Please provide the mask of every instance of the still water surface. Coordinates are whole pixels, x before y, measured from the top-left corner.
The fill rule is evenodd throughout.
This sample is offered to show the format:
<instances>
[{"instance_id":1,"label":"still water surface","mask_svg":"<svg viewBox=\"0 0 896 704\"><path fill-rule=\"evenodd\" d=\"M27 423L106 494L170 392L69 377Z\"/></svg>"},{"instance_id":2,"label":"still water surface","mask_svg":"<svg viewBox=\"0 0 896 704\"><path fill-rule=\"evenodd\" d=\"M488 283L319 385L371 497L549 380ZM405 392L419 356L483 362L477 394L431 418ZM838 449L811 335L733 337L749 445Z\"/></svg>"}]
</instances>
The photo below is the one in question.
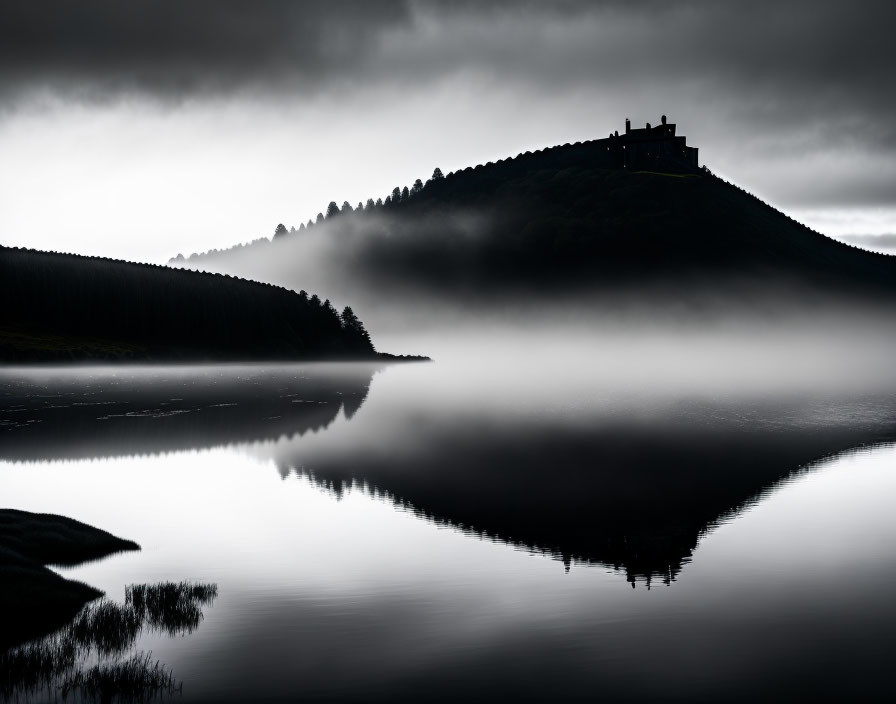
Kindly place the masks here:
<instances>
[{"instance_id":1,"label":"still water surface","mask_svg":"<svg viewBox=\"0 0 896 704\"><path fill-rule=\"evenodd\" d=\"M675 388L634 390L580 370L438 364L332 365L6 371L0 375L0 503L7 507L66 515L138 542L143 550L60 571L123 601L126 584L189 580L217 584L218 595L196 631L180 637L145 632L134 647L165 664L182 685L181 701L414 700L574 699L704 701L768 698L893 699L892 658L896 650L896 514L896 402L887 394L766 393L711 389L685 394Z\"/></svg>"}]
</instances>

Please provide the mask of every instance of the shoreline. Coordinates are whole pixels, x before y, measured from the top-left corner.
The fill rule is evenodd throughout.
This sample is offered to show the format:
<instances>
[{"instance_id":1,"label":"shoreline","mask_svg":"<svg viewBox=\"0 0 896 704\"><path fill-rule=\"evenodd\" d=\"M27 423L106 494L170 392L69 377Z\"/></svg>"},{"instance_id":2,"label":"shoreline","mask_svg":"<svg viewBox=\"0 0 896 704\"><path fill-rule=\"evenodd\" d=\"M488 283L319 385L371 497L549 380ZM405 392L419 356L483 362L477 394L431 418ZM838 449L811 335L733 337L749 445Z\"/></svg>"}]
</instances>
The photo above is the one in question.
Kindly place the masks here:
<instances>
[{"instance_id":1,"label":"shoreline","mask_svg":"<svg viewBox=\"0 0 896 704\"><path fill-rule=\"evenodd\" d=\"M81 582L68 579L50 569L48 565L73 566L119 553L140 550L138 544L76 520L55 514L35 513L0 507L0 620L4 625L0 643L2 650L53 631L66 623L88 603L103 596L103 592Z\"/></svg>"}]
</instances>

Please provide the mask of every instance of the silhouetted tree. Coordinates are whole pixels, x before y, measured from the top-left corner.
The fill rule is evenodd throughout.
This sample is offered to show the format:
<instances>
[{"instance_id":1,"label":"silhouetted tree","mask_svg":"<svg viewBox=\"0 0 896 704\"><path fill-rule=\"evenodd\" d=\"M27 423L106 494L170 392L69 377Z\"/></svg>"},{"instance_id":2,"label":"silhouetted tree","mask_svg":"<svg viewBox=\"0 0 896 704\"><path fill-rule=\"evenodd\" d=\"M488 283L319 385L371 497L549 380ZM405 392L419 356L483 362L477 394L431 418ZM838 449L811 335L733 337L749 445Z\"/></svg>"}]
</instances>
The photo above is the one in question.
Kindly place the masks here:
<instances>
[{"instance_id":1,"label":"silhouetted tree","mask_svg":"<svg viewBox=\"0 0 896 704\"><path fill-rule=\"evenodd\" d=\"M343 205L342 206L341 212L347 214L353 212L353 208L352 207L348 201L344 201Z\"/></svg>"},{"instance_id":2,"label":"silhouetted tree","mask_svg":"<svg viewBox=\"0 0 896 704\"><path fill-rule=\"evenodd\" d=\"M409 190L407 186L406 186L402 189L401 193L401 197L402 201L407 201L409 197Z\"/></svg>"},{"instance_id":3,"label":"silhouetted tree","mask_svg":"<svg viewBox=\"0 0 896 704\"><path fill-rule=\"evenodd\" d=\"M287 230L285 226L281 223L276 226L274 233L274 238L282 237L282 236L287 234Z\"/></svg>"},{"instance_id":4,"label":"silhouetted tree","mask_svg":"<svg viewBox=\"0 0 896 704\"><path fill-rule=\"evenodd\" d=\"M296 228L294 226L290 226L290 230L289 231L290 233L294 233L296 232Z\"/></svg>"},{"instance_id":5,"label":"silhouetted tree","mask_svg":"<svg viewBox=\"0 0 896 704\"><path fill-rule=\"evenodd\" d=\"M420 193L423 189L423 182L418 177L415 181L412 187L412 194L416 195Z\"/></svg>"},{"instance_id":6,"label":"silhouetted tree","mask_svg":"<svg viewBox=\"0 0 896 704\"><path fill-rule=\"evenodd\" d=\"M320 223L324 221L324 216L323 214L319 212L316 217L316 223Z\"/></svg>"},{"instance_id":7,"label":"silhouetted tree","mask_svg":"<svg viewBox=\"0 0 896 704\"><path fill-rule=\"evenodd\" d=\"M401 199L401 190L399 187L395 187L392 192L391 197L391 202L396 205Z\"/></svg>"},{"instance_id":8,"label":"silhouetted tree","mask_svg":"<svg viewBox=\"0 0 896 704\"><path fill-rule=\"evenodd\" d=\"M436 167L434 170L432 177L432 180L439 180L444 178L444 176L440 168Z\"/></svg>"},{"instance_id":9,"label":"silhouetted tree","mask_svg":"<svg viewBox=\"0 0 896 704\"><path fill-rule=\"evenodd\" d=\"M384 206L388 206L391 205L392 200L391 196L387 196L385 200L383 203Z\"/></svg>"},{"instance_id":10,"label":"silhouetted tree","mask_svg":"<svg viewBox=\"0 0 896 704\"><path fill-rule=\"evenodd\" d=\"M378 198L375 204L376 207L382 207L384 204L383 200L380 198Z\"/></svg>"},{"instance_id":11,"label":"silhouetted tree","mask_svg":"<svg viewBox=\"0 0 896 704\"><path fill-rule=\"evenodd\" d=\"M327 208L326 214L326 218L331 218L339 214L339 208L335 201L331 201Z\"/></svg>"},{"instance_id":12,"label":"silhouetted tree","mask_svg":"<svg viewBox=\"0 0 896 704\"><path fill-rule=\"evenodd\" d=\"M343 329L352 337L356 340L358 351L374 350L369 335L363 324L354 313L351 307L346 306L340 316Z\"/></svg>"},{"instance_id":13,"label":"silhouetted tree","mask_svg":"<svg viewBox=\"0 0 896 704\"><path fill-rule=\"evenodd\" d=\"M369 198L365 206L365 211L369 211L373 210L376 205L373 199Z\"/></svg>"}]
</instances>

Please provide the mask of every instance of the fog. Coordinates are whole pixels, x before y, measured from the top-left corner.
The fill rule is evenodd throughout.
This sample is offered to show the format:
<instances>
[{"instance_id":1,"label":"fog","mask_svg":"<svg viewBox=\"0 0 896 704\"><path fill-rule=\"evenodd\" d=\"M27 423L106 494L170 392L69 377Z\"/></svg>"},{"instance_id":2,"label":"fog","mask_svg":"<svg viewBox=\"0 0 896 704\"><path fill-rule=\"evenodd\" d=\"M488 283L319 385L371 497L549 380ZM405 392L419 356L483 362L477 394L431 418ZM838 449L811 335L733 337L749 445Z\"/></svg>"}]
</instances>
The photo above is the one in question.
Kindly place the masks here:
<instances>
[{"instance_id":1,"label":"fog","mask_svg":"<svg viewBox=\"0 0 896 704\"><path fill-rule=\"evenodd\" d=\"M338 217L281 238L183 263L189 267L267 281L328 299L338 308L350 305L366 326L379 350L400 354L424 354L461 372L467 368L477 384L513 387L513 378L549 378L551 387L571 394L587 380L588 394L600 388L677 393L754 393L876 390L892 377L892 356L896 351L896 318L887 304L786 280L758 281L745 277L668 280L639 279L632 284L607 288L588 281L550 287L507 275L494 275L490 283L474 276L465 245L475 245L490 221L488 213L468 211L440 221L440 229L420 233L426 223L403 220L398 228L387 213L365 213L364 218ZM453 242L456 262L420 258L421 236L436 251L432 238Z\"/></svg>"}]
</instances>

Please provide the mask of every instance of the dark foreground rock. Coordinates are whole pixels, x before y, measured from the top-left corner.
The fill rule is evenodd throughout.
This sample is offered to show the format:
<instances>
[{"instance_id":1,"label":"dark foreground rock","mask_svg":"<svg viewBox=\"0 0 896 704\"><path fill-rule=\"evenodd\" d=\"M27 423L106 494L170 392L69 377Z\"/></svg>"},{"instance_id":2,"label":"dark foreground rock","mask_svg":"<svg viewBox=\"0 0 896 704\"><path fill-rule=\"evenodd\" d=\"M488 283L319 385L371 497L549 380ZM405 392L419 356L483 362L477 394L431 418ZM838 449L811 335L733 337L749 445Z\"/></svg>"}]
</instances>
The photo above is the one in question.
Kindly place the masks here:
<instances>
[{"instance_id":1,"label":"dark foreground rock","mask_svg":"<svg viewBox=\"0 0 896 704\"><path fill-rule=\"evenodd\" d=\"M70 621L86 603L101 596L101 592L85 584L63 578L45 566L49 564L69 566L104 557L117 552L140 549L137 544L80 522L57 515L32 513L10 509L0 509L0 623L4 623L0 635L0 649L8 648L21 642L50 632Z\"/></svg>"}]
</instances>

